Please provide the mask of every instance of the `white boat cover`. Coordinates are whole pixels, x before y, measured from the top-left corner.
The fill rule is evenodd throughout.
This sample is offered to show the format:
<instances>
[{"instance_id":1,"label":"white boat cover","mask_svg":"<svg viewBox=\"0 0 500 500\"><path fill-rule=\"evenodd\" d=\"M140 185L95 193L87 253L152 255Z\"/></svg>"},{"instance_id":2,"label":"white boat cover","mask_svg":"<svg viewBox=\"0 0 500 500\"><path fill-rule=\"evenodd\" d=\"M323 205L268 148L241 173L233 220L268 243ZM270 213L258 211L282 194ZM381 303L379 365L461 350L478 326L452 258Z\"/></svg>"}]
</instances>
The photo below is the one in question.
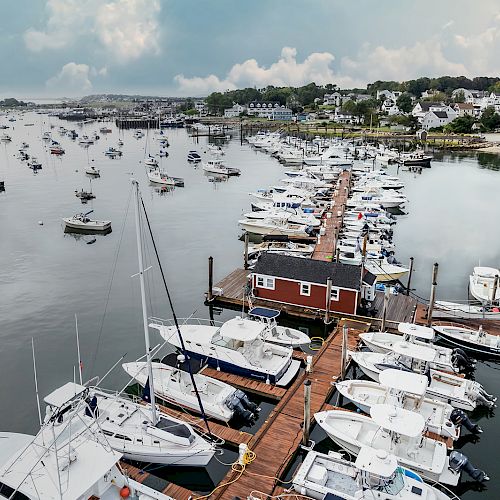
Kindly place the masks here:
<instances>
[{"instance_id":1,"label":"white boat cover","mask_svg":"<svg viewBox=\"0 0 500 500\"><path fill-rule=\"evenodd\" d=\"M423 416L414 412L388 404L376 404L371 406L370 411L370 415L377 425L393 432L413 438L419 436L423 431L425 427L425 421Z\"/></svg>"}]
</instances>

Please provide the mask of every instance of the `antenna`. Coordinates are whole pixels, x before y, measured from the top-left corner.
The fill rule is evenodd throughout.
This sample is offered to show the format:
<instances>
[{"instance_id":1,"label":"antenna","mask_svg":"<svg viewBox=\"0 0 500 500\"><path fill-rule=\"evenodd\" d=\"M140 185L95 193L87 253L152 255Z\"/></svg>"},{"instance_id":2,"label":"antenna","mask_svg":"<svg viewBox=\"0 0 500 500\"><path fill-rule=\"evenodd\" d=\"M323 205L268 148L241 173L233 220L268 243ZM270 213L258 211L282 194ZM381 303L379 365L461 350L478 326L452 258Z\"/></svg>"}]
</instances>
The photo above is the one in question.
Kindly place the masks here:
<instances>
[{"instance_id":1,"label":"antenna","mask_svg":"<svg viewBox=\"0 0 500 500\"><path fill-rule=\"evenodd\" d=\"M41 411L39 395L37 377L36 363L34 345L34 341L32 336L32 342L31 340L32 346L33 368L34 372L35 392L36 394L37 406L40 426L42 426L42 422Z\"/></svg>"},{"instance_id":2,"label":"antenna","mask_svg":"<svg viewBox=\"0 0 500 500\"><path fill-rule=\"evenodd\" d=\"M82 380L82 364L80 352L79 334L78 325L77 315L75 312L75 323L76 335L77 347L78 365L79 377L80 385L83 385Z\"/></svg>"}]
</instances>

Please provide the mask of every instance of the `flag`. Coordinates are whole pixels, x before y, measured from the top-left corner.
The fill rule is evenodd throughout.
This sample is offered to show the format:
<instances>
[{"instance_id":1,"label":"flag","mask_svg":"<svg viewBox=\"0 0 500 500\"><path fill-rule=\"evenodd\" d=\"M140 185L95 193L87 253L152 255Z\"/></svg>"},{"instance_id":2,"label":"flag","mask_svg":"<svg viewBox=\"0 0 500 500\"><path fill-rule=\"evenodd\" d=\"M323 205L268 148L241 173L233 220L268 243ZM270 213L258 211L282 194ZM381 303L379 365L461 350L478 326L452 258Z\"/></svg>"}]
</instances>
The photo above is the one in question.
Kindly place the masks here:
<instances>
[{"instance_id":1,"label":"flag","mask_svg":"<svg viewBox=\"0 0 500 500\"><path fill-rule=\"evenodd\" d=\"M147 402L150 403L151 401L151 394L150 392L149 377L146 382L145 386L142 393L142 399Z\"/></svg>"},{"instance_id":2,"label":"flag","mask_svg":"<svg viewBox=\"0 0 500 500\"><path fill-rule=\"evenodd\" d=\"M364 217L363 216L362 212L359 212L357 218L359 220L360 220Z\"/></svg>"}]
</instances>

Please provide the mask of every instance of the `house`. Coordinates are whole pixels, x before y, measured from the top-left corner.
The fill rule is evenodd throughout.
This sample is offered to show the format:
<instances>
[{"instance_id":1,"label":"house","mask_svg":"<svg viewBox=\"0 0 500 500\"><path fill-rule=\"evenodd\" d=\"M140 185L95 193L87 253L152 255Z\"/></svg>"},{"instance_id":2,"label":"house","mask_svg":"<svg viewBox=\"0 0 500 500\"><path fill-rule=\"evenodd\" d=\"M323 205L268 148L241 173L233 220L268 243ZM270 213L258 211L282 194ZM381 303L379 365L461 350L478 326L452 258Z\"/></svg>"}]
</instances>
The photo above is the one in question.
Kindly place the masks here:
<instances>
[{"instance_id":1,"label":"house","mask_svg":"<svg viewBox=\"0 0 500 500\"><path fill-rule=\"evenodd\" d=\"M236 104L235 102L231 108L227 108L224 112L224 117L229 118L239 117L241 113L245 112L247 108L244 106L237 103Z\"/></svg>"},{"instance_id":2,"label":"house","mask_svg":"<svg viewBox=\"0 0 500 500\"><path fill-rule=\"evenodd\" d=\"M399 97L401 96L402 92L398 91L382 90L377 90L376 97L377 101L382 99L386 100L389 99L395 102L396 102Z\"/></svg>"},{"instance_id":3,"label":"house","mask_svg":"<svg viewBox=\"0 0 500 500\"><path fill-rule=\"evenodd\" d=\"M484 99L488 97L488 91L483 91L473 90L462 88L458 88L453 91L451 95L452 99L457 99L458 95L463 95L465 103L468 103L478 105L482 103Z\"/></svg>"},{"instance_id":4,"label":"house","mask_svg":"<svg viewBox=\"0 0 500 500\"><path fill-rule=\"evenodd\" d=\"M341 106L342 102L342 97L340 93L339 92L335 92L331 94L325 94L323 98L323 103L324 105L335 106Z\"/></svg>"},{"instance_id":5,"label":"house","mask_svg":"<svg viewBox=\"0 0 500 500\"><path fill-rule=\"evenodd\" d=\"M467 115L474 116L474 117L479 116L480 112L480 109L475 107L473 103L467 103L463 102L465 103L455 103L452 107L458 114L459 118L460 117Z\"/></svg>"},{"instance_id":6,"label":"house","mask_svg":"<svg viewBox=\"0 0 500 500\"><path fill-rule=\"evenodd\" d=\"M401 113L396 103L396 101L391 98L386 98L388 99L385 99L381 107L381 111L386 114L390 116L395 115L397 115Z\"/></svg>"},{"instance_id":7,"label":"house","mask_svg":"<svg viewBox=\"0 0 500 500\"><path fill-rule=\"evenodd\" d=\"M500 95L498 95L492 92L491 94L484 98L481 104L481 111L489 107L493 107L497 113L500 113Z\"/></svg>"},{"instance_id":8,"label":"house","mask_svg":"<svg viewBox=\"0 0 500 500\"><path fill-rule=\"evenodd\" d=\"M263 118L271 119L273 109L281 105L277 102L267 102L253 101L249 103L247 113L251 116L255 116Z\"/></svg>"},{"instance_id":9,"label":"house","mask_svg":"<svg viewBox=\"0 0 500 500\"><path fill-rule=\"evenodd\" d=\"M360 279L361 275L361 267L353 265L309 259L270 253L265 253L260 256L251 275L251 283L253 295L259 298L275 302L305 307L325 311L329 302L331 312L350 314L355 314L362 297L372 301L375 296L376 276L365 270L362 284ZM327 279L331 277L331 295L327 297Z\"/></svg>"},{"instance_id":10,"label":"house","mask_svg":"<svg viewBox=\"0 0 500 500\"><path fill-rule=\"evenodd\" d=\"M422 129L429 130L433 128L442 127L446 125L455 119L458 115L457 111L452 110L452 112L446 111L430 111L426 113L421 122Z\"/></svg>"},{"instance_id":11,"label":"house","mask_svg":"<svg viewBox=\"0 0 500 500\"><path fill-rule=\"evenodd\" d=\"M206 115L207 113L207 109L206 104L204 101L200 100L201 101L195 101L194 106L195 110L201 115Z\"/></svg>"},{"instance_id":12,"label":"house","mask_svg":"<svg viewBox=\"0 0 500 500\"><path fill-rule=\"evenodd\" d=\"M428 112L433 111L446 111L447 105L441 102L420 101L416 103L411 113L414 116L420 119L422 119Z\"/></svg>"},{"instance_id":13,"label":"house","mask_svg":"<svg viewBox=\"0 0 500 500\"><path fill-rule=\"evenodd\" d=\"M273 120L279 120L288 121L292 120L293 116L293 114L292 110L283 106L278 106L280 107L274 107L271 114L270 119Z\"/></svg>"}]
</instances>

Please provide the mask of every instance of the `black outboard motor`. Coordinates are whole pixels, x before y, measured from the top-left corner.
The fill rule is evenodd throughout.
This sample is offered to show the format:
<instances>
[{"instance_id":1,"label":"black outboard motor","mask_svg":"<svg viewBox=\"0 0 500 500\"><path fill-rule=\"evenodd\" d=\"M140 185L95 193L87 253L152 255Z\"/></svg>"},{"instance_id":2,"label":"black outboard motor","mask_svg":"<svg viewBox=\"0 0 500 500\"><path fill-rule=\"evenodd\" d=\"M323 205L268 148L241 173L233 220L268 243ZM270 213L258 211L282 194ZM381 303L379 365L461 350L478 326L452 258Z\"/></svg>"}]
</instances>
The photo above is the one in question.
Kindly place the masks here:
<instances>
[{"instance_id":1,"label":"black outboard motor","mask_svg":"<svg viewBox=\"0 0 500 500\"><path fill-rule=\"evenodd\" d=\"M452 423L456 426L463 426L469 431L475 434L479 434L483 432L482 428L478 424L474 424L463 410L459 409L454 409L450 415L450 419Z\"/></svg>"},{"instance_id":2,"label":"black outboard motor","mask_svg":"<svg viewBox=\"0 0 500 500\"><path fill-rule=\"evenodd\" d=\"M449 469L456 474L464 471L472 478L476 481L481 482L487 481L490 479L485 472L481 470L476 468L470 463L468 458L463 454L455 450L451 452L449 459Z\"/></svg>"},{"instance_id":3,"label":"black outboard motor","mask_svg":"<svg viewBox=\"0 0 500 500\"><path fill-rule=\"evenodd\" d=\"M238 389L233 394L233 395L226 399L225 403L228 408L233 411L236 416L242 419L246 422L251 423L256 420L258 412L260 412L260 408L254 403L249 400L246 394L242 391Z\"/></svg>"},{"instance_id":4,"label":"black outboard motor","mask_svg":"<svg viewBox=\"0 0 500 500\"><path fill-rule=\"evenodd\" d=\"M462 373L472 373L475 368L475 361L468 357L466 353L460 348L455 348L452 352L451 359L453 366L458 369Z\"/></svg>"}]
</instances>

